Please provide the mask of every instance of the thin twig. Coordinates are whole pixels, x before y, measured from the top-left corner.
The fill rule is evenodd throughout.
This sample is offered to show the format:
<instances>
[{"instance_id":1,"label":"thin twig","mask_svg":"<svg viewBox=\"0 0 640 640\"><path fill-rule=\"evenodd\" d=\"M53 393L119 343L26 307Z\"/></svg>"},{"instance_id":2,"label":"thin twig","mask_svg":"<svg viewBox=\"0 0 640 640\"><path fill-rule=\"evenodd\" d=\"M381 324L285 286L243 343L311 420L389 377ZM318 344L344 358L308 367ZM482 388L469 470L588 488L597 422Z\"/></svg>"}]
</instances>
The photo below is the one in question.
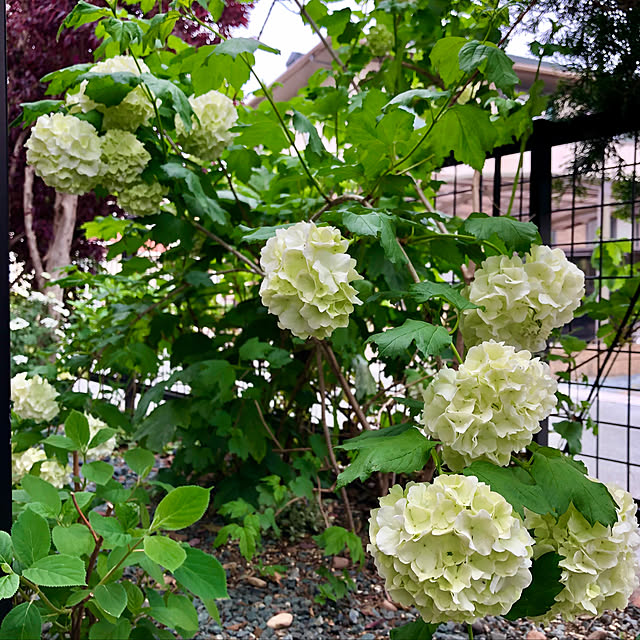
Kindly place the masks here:
<instances>
[{"instance_id":1,"label":"thin twig","mask_svg":"<svg viewBox=\"0 0 640 640\"><path fill-rule=\"evenodd\" d=\"M321 419L326 442L330 460L337 477L340 472L334 450L326 418L326 401L325 403L326 392L323 367L323 360L319 345L316 348L316 358L318 370L320 390L321 414ZM347 518L351 531L355 534L355 527L353 515L347 493L345 487L341 487L341 493L347 514Z\"/></svg>"},{"instance_id":2,"label":"thin twig","mask_svg":"<svg viewBox=\"0 0 640 640\"><path fill-rule=\"evenodd\" d=\"M346 396L348 401L355 413L359 422L364 430L371 430L372 429L368 422L364 413L360 405L354 396L347 382L342 373L334 353L330 346L324 342L318 342L323 349L328 361L336 376Z\"/></svg>"},{"instance_id":3,"label":"thin twig","mask_svg":"<svg viewBox=\"0 0 640 640\"><path fill-rule=\"evenodd\" d=\"M407 254L404 248L396 236L396 241L407 263L407 267L410 274L415 283L418 284L421 282L420 278L413 264Z\"/></svg>"},{"instance_id":4,"label":"thin twig","mask_svg":"<svg viewBox=\"0 0 640 640\"><path fill-rule=\"evenodd\" d=\"M367 204L364 197L356 194L344 194L334 199L327 202L317 211L311 216L310 221L314 221L318 219L321 215L330 209L343 203L350 201L355 201L363 204L366 206Z\"/></svg>"},{"instance_id":5,"label":"thin twig","mask_svg":"<svg viewBox=\"0 0 640 640\"><path fill-rule=\"evenodd\" d=\"M100 540L100 536L95 532L92 526L80 508L78 504L77 500L75 496L75 492L71 492L72 501L80 517L85 525L89 528L90 532L96 543Z\"/></svg>"},{"instance_id":6,"label":"thin twig","mask_svg":"<svg viewBox=\"0 0 640 640\"><path fill-rule=\"evenodd\" d=\"M323 508L322 503L322 490L321 483L319 475L317 477L317 485L318 489L317 494L318 507L323 518L326 528L329 528L330 524L327 516Z\"/></svg>"},{"instance_id":7,"label":"thin twig","mask_svg":"<svg viewBox=\"0 0 640 640\"><path fill-rule=\"evenodd\" d=\"M281 451L283 448L282 444L279 441L270 428L267 424L260 406L258 402L254 398L254 403L258 412L261 421L266 430L272 439L276 444Z\"/></svg>"}]
</instances>

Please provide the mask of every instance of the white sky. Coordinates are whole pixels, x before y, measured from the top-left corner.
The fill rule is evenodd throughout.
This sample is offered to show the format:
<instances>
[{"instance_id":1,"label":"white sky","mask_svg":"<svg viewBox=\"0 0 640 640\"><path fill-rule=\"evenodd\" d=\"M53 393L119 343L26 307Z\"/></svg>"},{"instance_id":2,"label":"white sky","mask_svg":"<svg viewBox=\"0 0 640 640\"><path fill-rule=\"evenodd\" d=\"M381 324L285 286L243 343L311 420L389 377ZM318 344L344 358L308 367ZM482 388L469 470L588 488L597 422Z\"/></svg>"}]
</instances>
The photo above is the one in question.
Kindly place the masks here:
<instances>
[{"instance_id":1,"label":"white sky","mask_svg":"<svg viewBox=\"0 0 640 640\"><path fill-rule=\"evenodd\" d=\"M280 56L259 50L256 53L256 73L267 84L272 82L285 71L287 61L292 52L304 54L318 44L319 39L312 29L304 24L293 0L276 0L263 32L260 41L281 51ZM263 27L273 0L257 0L251 12L248 27L235 30L233 35L237 37L257 37ZM513 55L531 57L528 46L529 38L517 34L507 48L507 52ZM332 2L332 11L347 6L355 6L355 1ZM257 89L257 83L252 80L244 88L248 92Z\"/></svg>"}]
</instances>

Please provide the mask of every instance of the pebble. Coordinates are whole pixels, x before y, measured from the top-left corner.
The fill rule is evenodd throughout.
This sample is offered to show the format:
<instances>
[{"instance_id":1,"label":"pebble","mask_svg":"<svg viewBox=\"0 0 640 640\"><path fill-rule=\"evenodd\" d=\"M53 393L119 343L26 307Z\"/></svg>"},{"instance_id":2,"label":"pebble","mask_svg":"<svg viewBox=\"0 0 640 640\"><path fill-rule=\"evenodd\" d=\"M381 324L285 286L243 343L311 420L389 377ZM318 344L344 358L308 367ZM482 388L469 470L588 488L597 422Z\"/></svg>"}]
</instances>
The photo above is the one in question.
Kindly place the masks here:
<instances>
[{"instance_id":1,"label":"pebble","mask_svg":"<svg viewBox=\"0 0 640 640\"><path fill-rule=\"evenodd\" d=\"M264 588L267 586L267 582L264 580L255 576L249 576L247 577L246 578L246 582L257 588Z\"/></svg>"},{"instance_id":2,"label":"pebble","mask_svg":"<svg viewBox=\"0 0 640 640\"><path fill-rule=\"evenodd\" d=\"M605 630L601 629L595 629L587 636L587 640L606 640L608 636L607 632Z\"/></svg>"},{"instance_id":3,"label":"pebble","mask_svg":"<svg viewBox=\"0 0 640 640\"><path fill-rule=\"evenodd\" d=\"M546 640L546 634L538 630L534 629L528 632L526 636L526 640Z\"/></svg>"},{"instance_id":4,"label":"pebble","mask_svg":"<svg viewBox=\"0 0 640 640\"><path fill-rule=\"evenodd\" d=\"M349 610L349 619L353 624L357 624L359 620L360 616L360 613L356 610L352 608L352 609Z\"/></svg>"},{"instance_id":5,"label":"pebble","mask_svg":"<svg viewBox=\"0 0 640 640\"><path fill-rule=\"evenodd\" d=\"M289 627L293 622L293 615L287 612L280 612L270 618L267 622L267 627L274 629L280 629Z\"/></svg>"}]
</instances>

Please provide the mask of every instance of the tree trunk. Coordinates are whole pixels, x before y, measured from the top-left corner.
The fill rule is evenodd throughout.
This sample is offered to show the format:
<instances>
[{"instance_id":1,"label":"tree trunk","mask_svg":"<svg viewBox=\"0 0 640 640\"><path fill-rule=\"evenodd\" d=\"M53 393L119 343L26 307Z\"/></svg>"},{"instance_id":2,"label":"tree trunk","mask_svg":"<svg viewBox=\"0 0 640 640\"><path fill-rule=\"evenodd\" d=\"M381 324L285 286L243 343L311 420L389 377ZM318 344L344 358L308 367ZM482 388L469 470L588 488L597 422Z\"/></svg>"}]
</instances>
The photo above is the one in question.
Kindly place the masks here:
<instances>
[{"instance_id":1,"label":"tree trunk","mask_svg":"<svg viewBox=\"0 0 640 640\"><path fill-rule=\"evenodd\" d=\"M46 269L53 281L62 275L59 270L70 265L71 261L70 252L76 223L78 196L69 194L56 193L54 208L53 238L44 261ZM47 289L61 303L63 298L63 289L57 285L53 284Z\"/></svg>"},{"instance_id":2,"label":"tree trunk","mask_svg":"<svg viewBox=\"0 0 640 640\"><path fill-rule=\"evenodd\" d=\"M37 244L37 239L33 227L33 215L34 211L33 204L33 182L35 173L33 167L27 165L25 168L23 192L23 205L25 234L29 251L34 268L37 290L44 291L45 281L42 274L44 270L41 258Z\"/></svg>"}]
</instances>

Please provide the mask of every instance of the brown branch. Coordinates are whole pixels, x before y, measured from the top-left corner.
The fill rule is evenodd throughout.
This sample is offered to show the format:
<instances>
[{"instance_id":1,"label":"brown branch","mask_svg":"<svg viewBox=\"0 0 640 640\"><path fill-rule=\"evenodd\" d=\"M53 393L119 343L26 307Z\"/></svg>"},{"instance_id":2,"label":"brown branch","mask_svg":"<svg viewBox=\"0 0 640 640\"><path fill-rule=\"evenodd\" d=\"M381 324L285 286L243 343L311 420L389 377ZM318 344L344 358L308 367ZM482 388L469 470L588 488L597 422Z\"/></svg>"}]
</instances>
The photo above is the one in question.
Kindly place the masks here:
<instances>
[{"instance_id":1,"label":"brown branch","mask_svg":"<svg viewBox=\"0 0 640 640\"><path fill-rule=\"evenodd\" d=\"M324 351L329 363L335 374L346 396L348 401L355 413L359 422L364 430L371 430L371 427L367 421L366 417L360 405L354 396L346 380L343 375L335 355L330 346L325 342L318 341L318 343Z\"/></svg>"},{"instance_id":2,"label":"brown branch","mask_svg":"<svg viewBox=\"0 0 640 640\"><path fill-rule=\"evenodd\" d=\"M324 213L328 210L345 202L351 201L355 201L367 206L367 203L364 197L356 194L344 194L326 203L316 212L311 216L310 221L314 221L320 217Z\"/></svg>"},{"instance_id":3,"label":"brown branch","mask_svg":"<svg viewBox=\"0 0 640 640\"><path fill-rule=\"evenodd\" d=\"M71 492L72 500L77 512L78 512L79 516L83 522L89 529L96 543L102 539L96 533L88 520L85 515L80 508L78 504L77 500L75 496L75 492Z\"/></svg>"},{"instance_id":4,"label":"brown branch","mask_svg":"<svg viewBox=\"0 0 640 640\"><path fill-rule=\"evenodd\" d=\"M433 83L437 87L444 90L445 86L443 80L439 77L433 74L427 70L406 61L402 61L402 66L406 68L410 69L424 76Z\"/></svg>"},{"instance_id":5,"label":"brown branch","mask_svg":"<svg viewBox=\"0 0 640 640\"><path fill-rule=\"evenodd\" d=\"M261 422L273 441L274 441L280 450L284 449L282 445L267 424L260 406L258 402L254 398L254 403L258 412Z\"/></svg>"},{"instance_id":6,"label":"brown branch","mask_svg":"<svg viewBox=\"0 0 640 640\"><path fill-rule=\"evenodd\" d=\"M42 260L37 244L37 239L33 227L34 208L33 203L33 184L35 172L32 166L28 165L25 167L23 193L23 206L25 234L30 255L33 263L36 282L37 287L39 291L43 291L45 286L45 281L42 275L44 271Z\"/></svg>"}]
</instances>

